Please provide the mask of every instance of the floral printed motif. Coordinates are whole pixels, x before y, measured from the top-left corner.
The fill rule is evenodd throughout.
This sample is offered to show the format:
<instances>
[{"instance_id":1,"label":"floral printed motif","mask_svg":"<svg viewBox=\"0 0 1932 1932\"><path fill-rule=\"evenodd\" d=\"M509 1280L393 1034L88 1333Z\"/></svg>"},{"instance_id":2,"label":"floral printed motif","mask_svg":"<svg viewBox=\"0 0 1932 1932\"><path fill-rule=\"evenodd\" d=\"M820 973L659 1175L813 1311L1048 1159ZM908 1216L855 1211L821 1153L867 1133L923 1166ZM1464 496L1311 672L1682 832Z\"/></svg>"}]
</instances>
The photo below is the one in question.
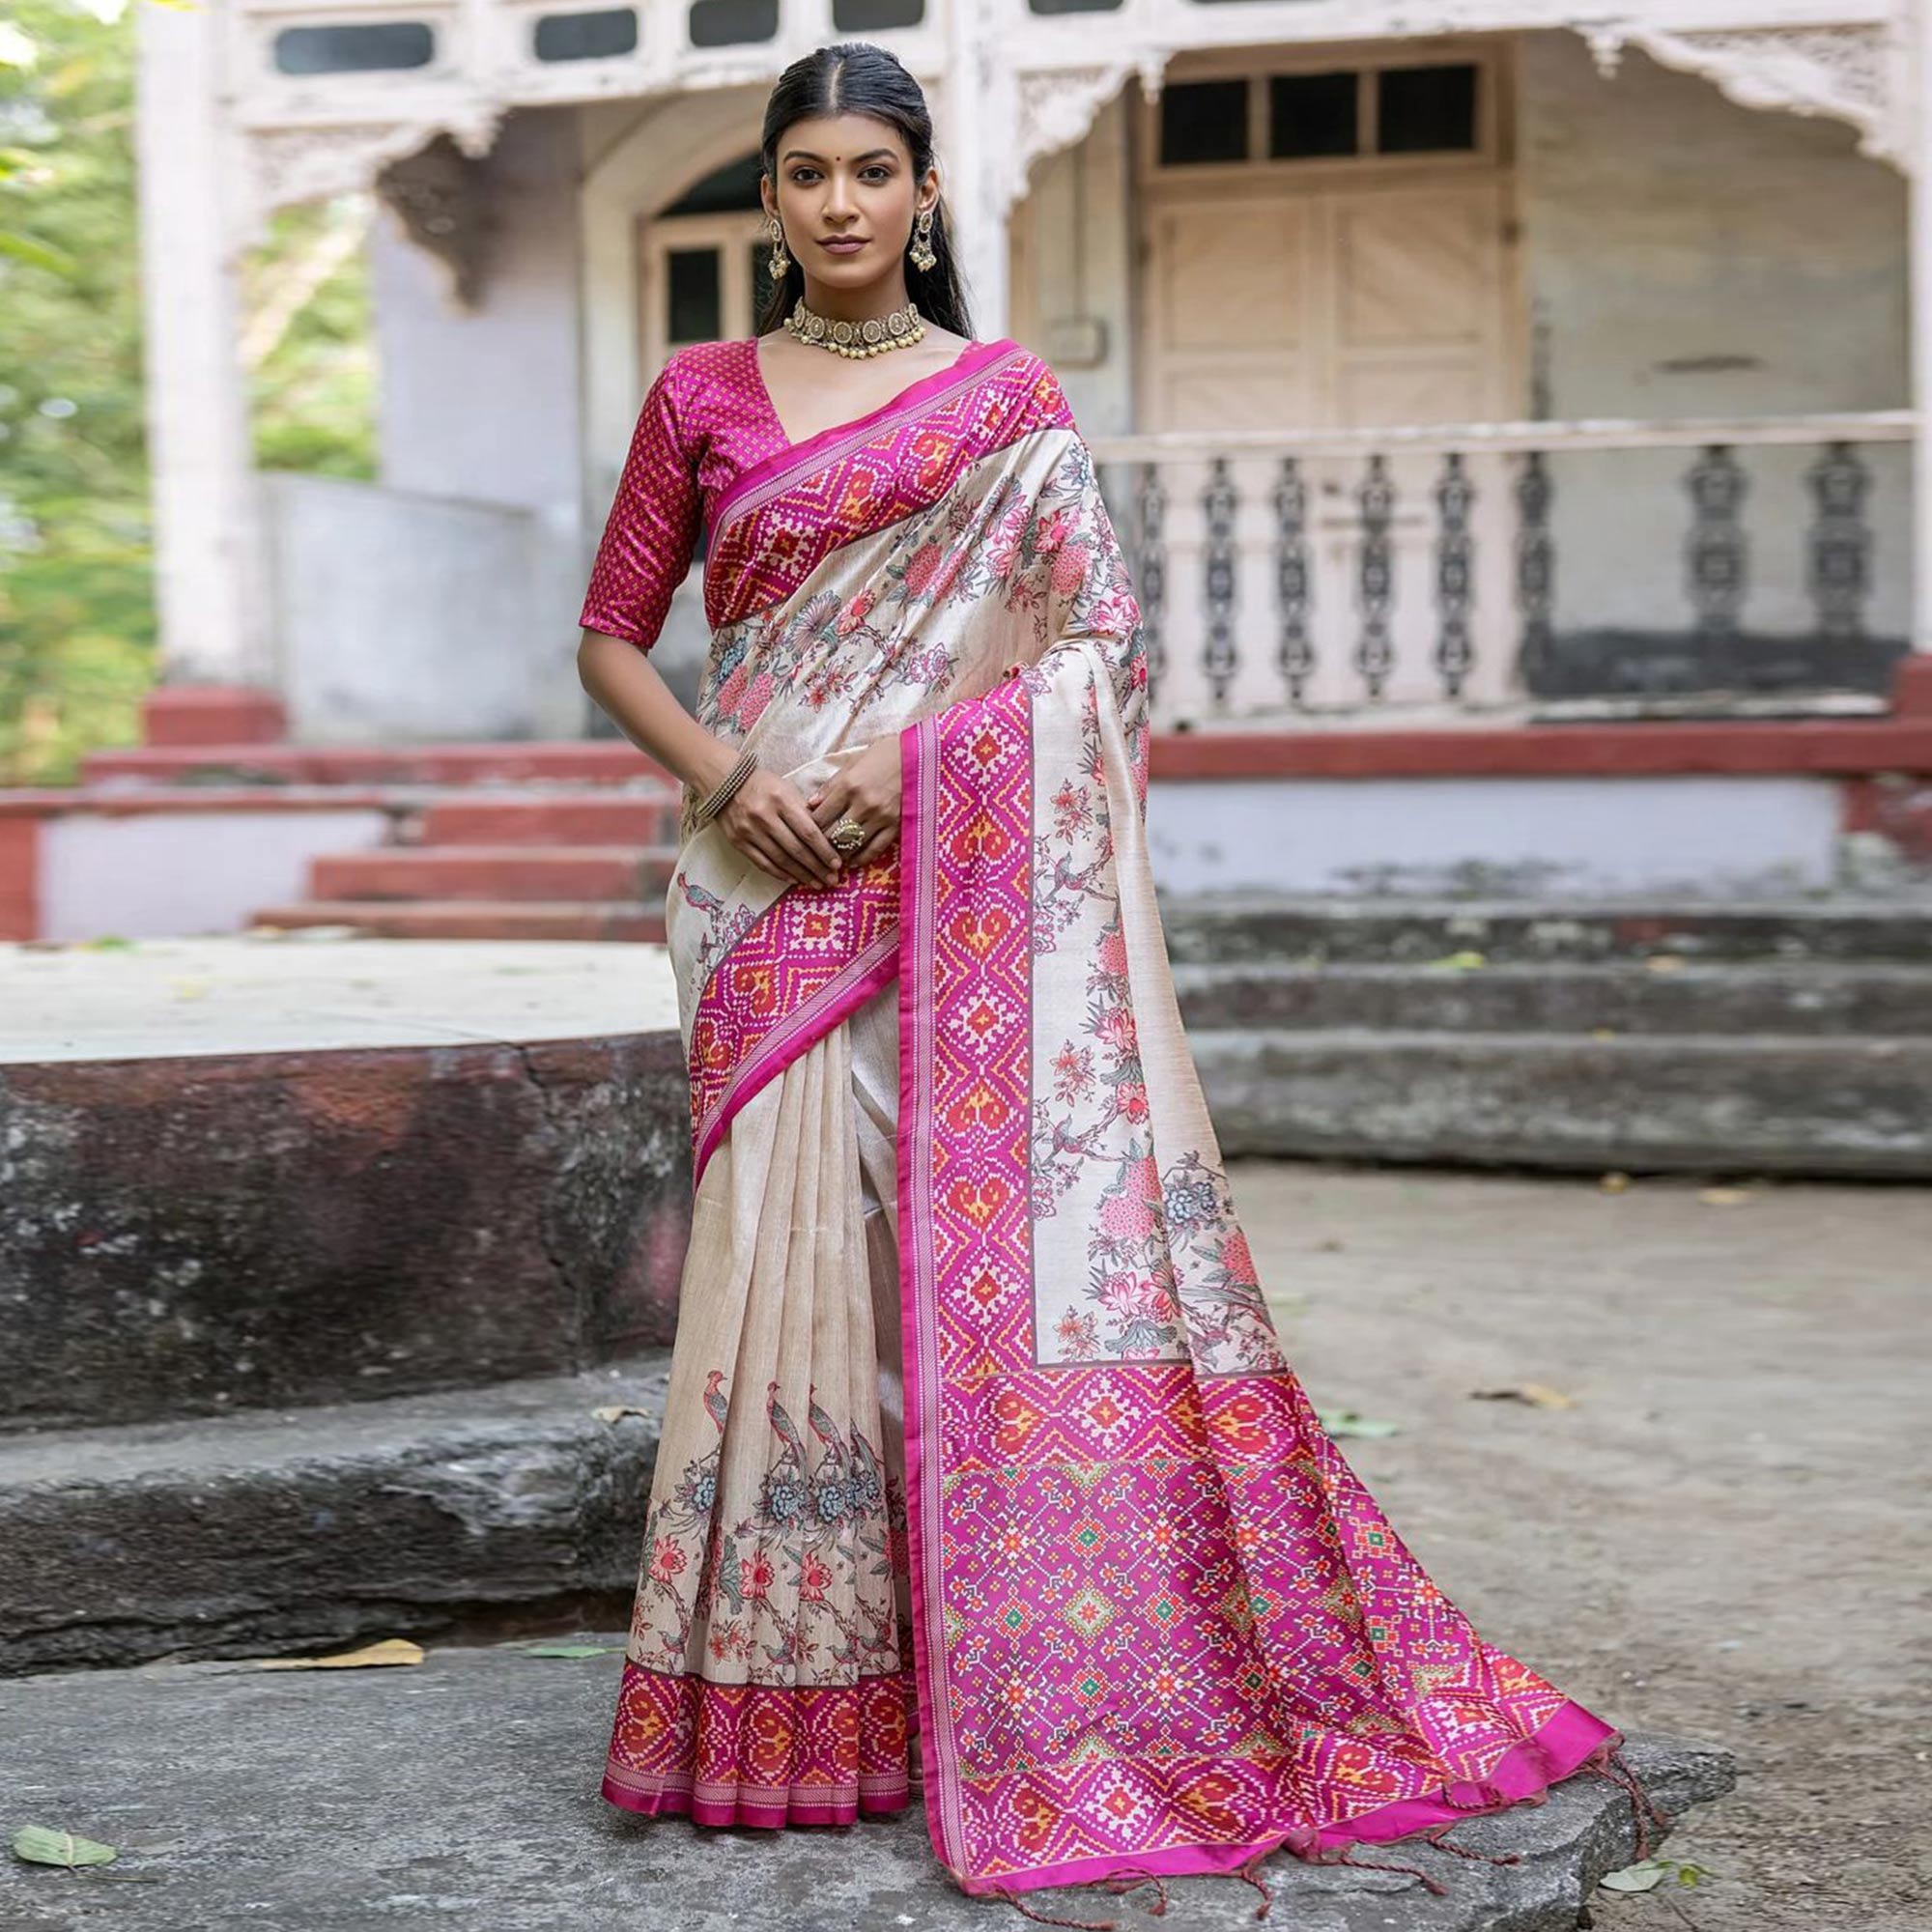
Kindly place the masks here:
<instances>
[{"instance_id":1,"label":"floral printed motif","mask_svg":"<svg viewBox=\"0 0 1932 1932\"><path fill-rule=\"evenodd\" d=\"M715 1427L716 1442L653 1494L633 1617L632 1661L661 1670L680 1669L697 1634L714 1664L737 1666L737 1680L786 1684L895 1671L901 1660L891 1591L894 1520L903 1524L904 1498L889 1482L877 1449L854 1428L842 1429L808 1391L803 1434L771 1383L764 1399L769 1454L751 1507L735 1520L720 1520L717 1503L732 1408L724 1370L713 1368L701 1398ZM887 1586L866 1588L861 1580L884 1578Z\"/></svg>"}]
</instances>

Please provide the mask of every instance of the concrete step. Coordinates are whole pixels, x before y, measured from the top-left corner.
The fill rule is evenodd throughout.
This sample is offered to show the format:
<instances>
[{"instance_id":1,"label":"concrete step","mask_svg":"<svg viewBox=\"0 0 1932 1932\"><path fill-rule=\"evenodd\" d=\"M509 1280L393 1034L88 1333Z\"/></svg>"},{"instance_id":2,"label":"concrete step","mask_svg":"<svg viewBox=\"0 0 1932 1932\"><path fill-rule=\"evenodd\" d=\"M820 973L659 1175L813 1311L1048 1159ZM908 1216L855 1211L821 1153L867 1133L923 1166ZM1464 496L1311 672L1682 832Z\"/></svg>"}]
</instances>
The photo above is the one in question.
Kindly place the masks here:
<instances>
[{"instance_id":1,"label":"concrete step","mask_svg":"<svg viewBox=\"0 0 1932 1932\"><path fill-rule=\"evenodd\" d=\"M422 844L322 857L311 866L310 890L318 901L635 902L665 895L676 857L672 848L634 846L511 845L505 846Z\"/></svg>"},{"instance_id":2,"label":"concrete step","mask_svg":"<svg viewBox=\"0 0 1932 1932\"><path fill-rule=\"evenodd\" d=\"M1674 905L1653 903L1258 898L1203 895L1161 900L1170 954L1175 962L1224 964L1268 959L1313 963L1331 960L1419 964L1472 951L1496 963L1556 961L1568 964L1668 954L1703 959L1787 961L1815 959L1932 965L1932 904L1905 906L1861 901L1715 902Z\"/></svg>"},{"instance_id":3,"label":"concrete step","mask_svg":"<svg viewBox=\"0 0 1932 1932\"><path fill-rule=\"evenodd\" d=\"M202 783L219 781L250 783L461 785L548 784L577 788L609 785L676 791L676 779L624 740L521 741L383 746L309 746L278 742L218 746L148 747L92 753L82 763L84 782Z\"/></svg>"},{"instance_id":4,"label":"concrete step","mask_svg":"<svg viewBox=\"0 0 1932 1932\"><path fill-rule=\"evenodd\" d=\"M1643 961L1513 963L1462 968L1336 960L1318 965L1265 961L1175 966L1182 1017L1190 1029L1246 1027L1464 1033L1765 1035L1932 1036L1932 966L1850 964L1829 959L1787 964L1666 959L1669 972Z\"/></svg>"},{"instance_id":5,"label":"concrete step","mask_svg":"<svg viewBox=\"0 0 1932 1932\"><path fill-rule=\"evenodd\" d=\"M1555 1169L1773 1173L1932 1178L1932 1037L1634 1035L1606 1040L1557 1034L1399 1033L1332 1028L1298 1031L1272 1029L1205 1031L1191 1042L1223 1151L1232 1154L1343 1156L1406 1161L1522 1164Z\"/></svg>"},{"instance_id":6,"label":"concrete step","mask_svg":"<svg viewBox=\"0 0 1932 1932\"><path fill-rule=\"evenodd\" d=\"M252 924L284 929L337 925L366 936L397 938L539 940L594 940L663 943L666 929L662 906L634 902L436 901L415 903L355 899L303 901L257 910Z\"/></svg>"},{"instance_id":7,"label":"concrete step","mask_svg":"<svg viewBox=\"0 0 1932 1932\"><path fill-rule=\"evenodd\" d=\"M666 1387L665 1357L591 1373L392 1400L106 1429L42 1432L0 1441L0 1673L136 1662L163 1657L228 1657L390 1634L431 1634L483 1605L533 1605L592 1592L623 1592L634 1581ZM607 1406L642 1411L611 1421L592 1412Z\"/></svg>"},{"instance_id":8,"label":"concrete step","mask_svg":"<svg viewBox=\"0 0 1932 1932\"><path fill-rule=\"evenodd\" d=\"M679 801L677 791L549 794L533 790L502 795L456 795L438 801L424 812L414 832L415 840L425 845L652 846L675 843Z\"/></svg>"},{"instance_id":9,"label":"concrete step","mask_svg":"<svg viewBox=\"0 0 1932 1932\"><path fill-rule=\"evenodd\" d=\"M45 1676L0 1686L0 1731L7 1736L14 1816L117 1844L125 1886L10 1860L0 1869L0 1923L47 1929L112 1922L119 1932L233 1932L242 1926L318 1932L458 1928L458 1932L972 1932L1022 1922L1017 1914L964 1895L937 1862L922 1804L843 1830L714 1831L673 1817L641 1821L606 1803L596 1790L620 1676L622 1631L615 1625L576 1634L614 1653L572 1660L529 1656L527 1643L434 1648L419 1665L357 1670L265 1671L215 1662ZM1635 1859L1633 1802L1609 1779L1578 1772L1549 1787L1545 1801L1459 1824L1449 1839L1508 1865L1463 1858L1415 1836L1360 1856L1425 1869L1444 1890L1431 1898L1414 1877L1275 1855L1261 1869L1274 1899L1269 1923L1332 1932L1386 1932L1391 1923L1451 1932L1573 1932L1605 1874ZM1734 1788L1737 1764L1725 1749L1691 1739L1633 1732L1622 1757L1671 1823ZM1255 1892L1226 1876L1168 1880L1162 1932L1222 1932L1256 1918ZM1029 1908L1073 1922L1143 1922L1101 1889L1031 1892Z\"/></svg>"},{"instance_id":10,"label":"concrete step","mask_svg":"<svg viewBox=\"0 0 1932 1932\"><path fill-rule=\"evenodd\" d=\"M281 1932L345 1932L367 1925L488 1927L497 1932L632 1932L645 1926L735 1927L737 1932L881 1932L899 1924L954 1932L989 1924L987 1903L963 1895L935 1861L923 1806L839 1831L716 1833L678 1819L628 1819L595 1790L620 1669L615 1654L574 1660L531 1658L523 1644L434 1649L419 1666L354 1671L265 1672L209 1663L35 1678L0 1688L0 1718L35 1813L122 1847L115 1870L155 1882L115 1889L114 1920L128 1932L265 1923ZM1276 1921L1338 1932L1384 1932L1395 1890L1435 1932L1571 1932L1603 1874L1634 1859L1633 1804L1610 1780L1579 1773L1549 1787L1546 1802L1460 1824L1452 1840L1510 1864L1466 1860L1414 1837L1363 1856L1425 1868L1445 1890L1428 1899L1415 1879L1276 1855L1264 1865ZM1671 1822L1734 1788L1736 1765L1728 1751L1691 1739L1633 1733L1622 1756ZM1227 1877L1171 1879L1163 1927L1205 1932L1254 1917L1253 1893ZM0 1910L78 1891L71 1875L14 1863L0 1873ZM1053 1889L1028 1895L1035 1910L1092 1918L1095 1892ZM580 1846L561 1916L557 1846ZM155 1739L168 1740L169 1776L155 1777ZM615 1630L581 1632L579 1640L621 1646ZM460 1769L462 1804L450 1804L452 1767ZM1669 1828L1652 1824L1653 1849Z\"/></svg>"}]
</instances>

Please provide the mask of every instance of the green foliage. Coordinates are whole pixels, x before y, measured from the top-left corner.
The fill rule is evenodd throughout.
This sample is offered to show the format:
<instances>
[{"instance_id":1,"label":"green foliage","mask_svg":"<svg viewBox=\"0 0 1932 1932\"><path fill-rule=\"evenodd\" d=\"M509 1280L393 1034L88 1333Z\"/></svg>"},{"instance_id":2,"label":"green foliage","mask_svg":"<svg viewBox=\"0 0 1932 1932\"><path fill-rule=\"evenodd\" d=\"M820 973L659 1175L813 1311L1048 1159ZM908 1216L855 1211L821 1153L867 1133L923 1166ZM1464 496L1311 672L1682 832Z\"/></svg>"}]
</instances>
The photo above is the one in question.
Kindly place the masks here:
<instances>
[{"instance_id":1,"label":"green foliage","mask_svg":"<svg viewBox=\"0 0 1932 1932\"><path fill-rule=\"evenodd\" d=\"M290 306L290 288L301 298L254 367L252 385L255 458L259 467L374 480L378 477L371 315L364 245L373 197L352 195L280 211L270 221L270 241L249 262L243 284L250 340L259 340L267 323Z\"/></svg>"},{"instance_id":2,"label":"green foliage","mask_svg":"<svg viewBox=\"0 0 1932 1932\"><path fill-rule=\"evenodd\" d=\"M154 674L156 637L145 413L134 112L137 8L169 0L13 0L0 26L0 784L67 781L87 749L135 740L140 700ZM368 198L283 211L244 270L242 356L248 362L258 464L367 478L376 470L363 238Z\"/></svg>"},{"instance_id":3,"label":"green foliage","mask_svg":"<svg viewBox=\"0 0 1932 1932\"><path fill-rule=\"evenodd\" d=\"M102 20L65 0L15 0L0 40L0 783L64 779L82 746L129 740L151 660L154 630L140 366L140 315L132 140L133 29L131 15Z\"/></svg>"}]
</instances>

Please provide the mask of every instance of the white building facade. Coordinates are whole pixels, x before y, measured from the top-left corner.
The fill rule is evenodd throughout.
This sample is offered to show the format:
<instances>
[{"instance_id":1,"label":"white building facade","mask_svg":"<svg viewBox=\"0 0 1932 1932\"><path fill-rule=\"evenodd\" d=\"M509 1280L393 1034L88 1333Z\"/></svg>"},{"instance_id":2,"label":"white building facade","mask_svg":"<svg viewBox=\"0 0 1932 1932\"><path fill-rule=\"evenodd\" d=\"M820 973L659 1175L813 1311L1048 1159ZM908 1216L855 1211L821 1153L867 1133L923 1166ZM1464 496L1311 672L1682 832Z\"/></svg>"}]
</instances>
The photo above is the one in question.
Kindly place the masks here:
<instances>
[{"instance_id":1,"label":"white building facade","mask_svg":"<svg viewBox=\"0 0 1932 1932\"><path fill-rule=\"evenodd\" d=\"M1930 553L1923 399L1932 365L1932 223L1924 212L1923 17L1898 0L1662 0L1586 16L1522 0L1371 9L1318 0L656 0L588 10L524 0L222 0L197 10L144 9L141 134L156 501L164 657L170 689L279 697L292 737L308 744L579 736L593 728L572 668L577 602L645 384L681 342L751 332L764 247L755 140L766 92L782 67L823 42L865 38L894 48L926 87L978 335L1012 334L1052 362L1101 462L1150 625L1158 724L1200 729L1881 711L1902 660L1932 634L1912 556ZM238 265L276 206L373 186L383 476L373 486L253 470L238 336ZM674 607L658 662L689 693L703 641L695 577Z\"/></svg>"}]
</instances>

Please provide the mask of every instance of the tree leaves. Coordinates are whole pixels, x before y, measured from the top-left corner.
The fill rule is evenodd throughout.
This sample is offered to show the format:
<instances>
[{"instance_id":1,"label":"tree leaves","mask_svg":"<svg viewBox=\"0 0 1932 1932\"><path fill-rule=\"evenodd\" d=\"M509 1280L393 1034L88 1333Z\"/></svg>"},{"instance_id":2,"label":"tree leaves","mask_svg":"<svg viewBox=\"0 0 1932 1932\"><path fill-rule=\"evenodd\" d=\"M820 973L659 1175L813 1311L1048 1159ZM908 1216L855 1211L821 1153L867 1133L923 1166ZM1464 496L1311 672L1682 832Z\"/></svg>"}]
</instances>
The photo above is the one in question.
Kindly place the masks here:
<instances>
[{"instance_id":1,"label":"tree leaves","mask_svg":"<svg viewBox=\"0 0 1932 1932\"><path fill-rule=\"evenodd\" d=\"M140 702L153 679L156 642L134 111L137 24L141 8L182 0L139 0L116 13L51 0L10 0L0 41L0 785L67 782L85 750L136 741ZM373 355L365 239L373 201L366 193L275 212L267 243L242 258L243 340L236 345L249 384L256 464L367 479L376 476Z\"/></svg>"}]
</instances>

